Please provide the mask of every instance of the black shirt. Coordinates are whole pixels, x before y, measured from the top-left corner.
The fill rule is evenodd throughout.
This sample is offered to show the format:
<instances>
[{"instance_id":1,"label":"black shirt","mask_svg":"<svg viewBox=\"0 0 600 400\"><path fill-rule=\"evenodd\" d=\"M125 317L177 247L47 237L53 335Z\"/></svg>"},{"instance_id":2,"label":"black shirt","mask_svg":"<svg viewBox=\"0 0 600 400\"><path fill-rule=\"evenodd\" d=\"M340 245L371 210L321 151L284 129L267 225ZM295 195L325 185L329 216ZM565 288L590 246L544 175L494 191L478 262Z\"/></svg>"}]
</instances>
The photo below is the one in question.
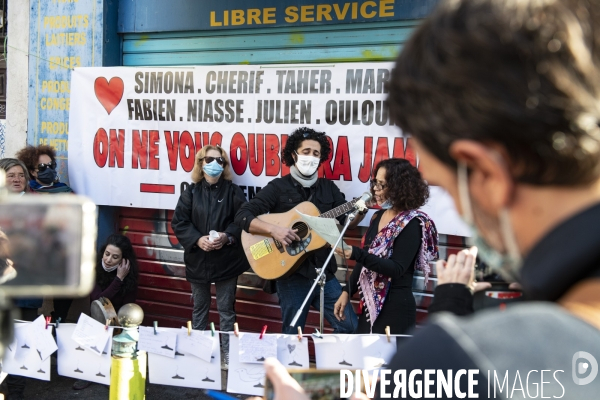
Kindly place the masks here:
<instances>
[{"instance_id":1,"label":"black shirt","mask_svg":"<svg viewBox=\"0 0 600 400\"><path fill-rule=\"evenodd\" d=\"M289 211L301 202L310 201L323 213L346 203L345 196L333 182L324 178L317 179L316 183L307 190L290 175L274 179L266 186L249 202L244 204L236 214L235 221L241 228L248 232L251 221L258 216L268 213L281 213ZM315 269L323 265L330 251L329 246L311 253L311 254L295 272L313 280L317 275ZM327 280L333 279L337 268L334 256L332 257L326 269ZM342 223L345 217L341 215L338 219Z\"/></svg>"},{"instance_id":2,"label":"black shirt","mask_svg":"<svg viewBox=\"0 0 600 400\"><path fill-rule=\"evenodd\" d=\"M391 332L395 334L404 334L414 328L416 321L416 305L412 291L412 286L415 262L422 242L422 227L418 218L414 218L408 223L394 240L392 254L390 258L381 258L368 252L369 247L379 232L379 224L385 211L381 210L374 215L365 236L364 248L353 247L352 257L357 263L346 286L343 290L349 292L352 296L358 289L358 280L363 267L373 271L392 278L390 287L386 295L385 303L372 328L372 332L383 334L386 326L390 326ZM370 322L367 321L364 309L359 318L358 333L369 333L371 329Z\"/></svg>"}]
</instances>

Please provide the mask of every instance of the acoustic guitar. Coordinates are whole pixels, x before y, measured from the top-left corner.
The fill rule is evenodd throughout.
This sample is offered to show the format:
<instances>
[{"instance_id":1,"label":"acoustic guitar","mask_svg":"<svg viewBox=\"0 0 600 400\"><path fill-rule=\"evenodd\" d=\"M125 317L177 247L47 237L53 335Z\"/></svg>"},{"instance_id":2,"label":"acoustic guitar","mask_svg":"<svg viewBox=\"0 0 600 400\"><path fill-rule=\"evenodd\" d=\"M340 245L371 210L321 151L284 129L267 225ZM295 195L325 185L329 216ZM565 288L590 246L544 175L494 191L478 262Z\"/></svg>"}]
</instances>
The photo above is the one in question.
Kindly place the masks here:
<instances>
[{"instance_id":1,"label":"acoustic guitar","mask_svg":"<svg viewBox=\"0 0 600 400\"><path fill-rule=\"evenodd\" d=\"M286 227L297 230L297 234L302 240L294 241L289 245L279 242L271 237L258 234L253 234L242 231L241 242L247 258L252 269L260 278L272 280L292 275L311 252L322 248L328 244L326 240L321 237L304 222L296 211L312 216L326 218L335 218L354 209L354 204L360 199L358 198L322 214L313 203L307 201L299 204L292 209L284 213L273 213L261 215L256 218L260 220L277 226Z\"/></svg>"}]
</instances>

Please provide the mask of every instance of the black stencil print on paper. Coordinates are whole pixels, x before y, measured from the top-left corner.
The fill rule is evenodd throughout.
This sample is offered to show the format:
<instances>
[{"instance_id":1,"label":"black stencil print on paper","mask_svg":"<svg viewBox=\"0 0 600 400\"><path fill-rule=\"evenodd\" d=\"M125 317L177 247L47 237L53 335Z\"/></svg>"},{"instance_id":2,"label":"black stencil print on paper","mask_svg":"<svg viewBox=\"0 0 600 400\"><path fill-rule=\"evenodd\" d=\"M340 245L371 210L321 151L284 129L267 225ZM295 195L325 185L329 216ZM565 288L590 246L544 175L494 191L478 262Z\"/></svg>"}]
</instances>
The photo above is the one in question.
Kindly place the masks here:
<instances>
[{"instance_id":1,"label":"black stencil print on paper","mask_svg":"<svg viewBox=\"0 0 600 400\"><path fill-rule=\"evenodd\" d=\"M205 372L205 378L201 380L204 382L215 382L215 380L209 378L208 373L208 369L206 369Z\"/></svg>"},{"instance_id":2,"label":"black stencil print on paper","mask_svg":"<svg viewBox=\"0 0 600 400\"><path fill-rule=\"evenodd\" d=\"M251 383L257 383L252 387L263 388L262 381L265 374L263 368L256 368L248 369L242 368L236 370L241 381Z\"/></svg>"},{"instance_id":3,"label":"black stencil print on paper","mask_svg":"<svg viewBox=\"0 0 600 400\"><path fill-rule=\"evenodd\" d=\"M173 377L172 375L172 379L178 379L182 380L186 378L184 377L179 375L178 370L178 366L176 369L176 373Z\"/></svg>"},{"instance_id":4,"label":"black stencil print on paper","mask_svg":"<svg viewBox=\"0 0 600 400\"><path fill-rule=\"evenodd\" d=\"M286 365L293 366L297 366L301 367L303 365L302 364L295 361L295 351L297 346L294 344L295 345L289 344L287 344L287 348L291 359L292 359L292 362L291 362Z\"/></svg>"}]
</instances>

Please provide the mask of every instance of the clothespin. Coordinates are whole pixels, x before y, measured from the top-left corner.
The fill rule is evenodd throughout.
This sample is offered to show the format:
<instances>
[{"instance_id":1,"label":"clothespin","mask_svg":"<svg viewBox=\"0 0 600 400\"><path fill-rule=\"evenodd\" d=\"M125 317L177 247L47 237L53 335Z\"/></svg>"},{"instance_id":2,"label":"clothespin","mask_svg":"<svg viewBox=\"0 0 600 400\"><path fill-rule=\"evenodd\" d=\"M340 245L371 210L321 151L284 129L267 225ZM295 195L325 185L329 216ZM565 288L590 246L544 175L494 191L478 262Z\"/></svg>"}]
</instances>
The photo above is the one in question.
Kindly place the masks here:
<instances>
[{"instance_id":1,"label":"clothespin","mask_svg":"<svg viewBox=\"0 0 600 400\"><path fill-rule=\"evenodd\" d=\"M110 319L106 319L105 330L108 330L111 320Z\"/></svg>"},{"instance_id":2,"label":"clothespin","mask_svg":"<svg viewBox=\"0 0 600 400\"><path fill-rule=\"evenodd\" d=\"M187 321L187 326L188 336L191 336L192 325L191 321Z\"/></svg>"},{"instance_id":3,"label":"clothespin","mask_svg":"<svg viewBox=\"0 0 600 400\"><path fill-rule=\"evenodd\" d=\"M264 335L265 334L267 329L267 325L264 325L262 329L261 333L259 337L259 339L262 339Z\"/></svg>"},{"instance_id":4,"label":"clothespin","mask_svg":"<svg viewBox=\"0 0 600 400\"><path fill-rule=\"evenodd\" d=\"M315 332L311 335L314 337L319 338L323 338L322 335L318 329L315 329Z\"/></svg>"},{"instance_id":5,"label":"clothespin","mask_svg":"<svg viewBox=\"0 0 600 400\"><path fill-rule=\"evenodd\" d=\"M158 334L157 333L158 325L158 321L153 321L154 331L154 335Z\"/></svg>"},{"instance_id":6,"label":"clothespin","mask_svg":"<svg viewBox=\"0 0 600 400\"><path fill-rule=\"evenodd\" d=\"M391 341L390 334L390 328L391 327L387 326L386 325L385 332L387 339L388 343L392 342Z\"/></svg>"},{"instance_id":7,"label":"clothespin","mask_svg":"<svg viewBox=\"0 0 600 400\"><path fill-rule=\"evenodd\" d=\"M239 337L239 327L237 322L235 323L234 324L234 335L237 337Z\"/></svg>"},{"instance_id":8,"label":"clothespin","mask_svg":"<svg viewBox=\"0 0 600 400\"><path fill-rule=\"evenodd\" d=\"M58 329L59 327L59 325L61 321L61 317L58 317L56 321L55 322L55 328Z\"/></svg>"},{"instance_id":9,"label":"clothespin","mask_svg":"<svg viewBox=\"0 0 600 400\"><path fill-rule=\"evenodd\" d=\"M45 317L45 329L47 329L49 324L51 323L51 317L49 316L50 317Z\"/></svg>"},{"instance_id":10,"label":"clothespin","mask_svg":"<svg viewBox=\"0 0 600 400\"><path fill-rule=\"evenodd\" d=\"M211 322L210 325L211 332L213 337L215 336L215 329L214 322Z\"/></svg>"},{"instance_id":11,"label":"clothespin","mask_svg":"<svg viewBox=\"0 0 600 400\"><path fill-rule=\"evenodd\" d=\"M298 335L298 339L301 343L302 339L302 330L300 326L297 327Z\"/></svg>"}]
</instances>

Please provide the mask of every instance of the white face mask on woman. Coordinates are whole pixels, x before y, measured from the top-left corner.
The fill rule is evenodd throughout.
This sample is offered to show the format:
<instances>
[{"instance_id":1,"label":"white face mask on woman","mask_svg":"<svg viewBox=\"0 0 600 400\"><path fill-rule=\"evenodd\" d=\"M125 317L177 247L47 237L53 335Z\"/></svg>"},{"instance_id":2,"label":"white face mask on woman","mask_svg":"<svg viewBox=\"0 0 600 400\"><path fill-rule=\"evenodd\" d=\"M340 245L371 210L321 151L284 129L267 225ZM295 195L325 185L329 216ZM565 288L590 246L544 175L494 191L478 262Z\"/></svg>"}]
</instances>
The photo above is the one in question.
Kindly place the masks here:
<instances>
[{"instance_id":1,"label":"white face mask on woman","mask_svg":"<svg viewBox=\"0 0 600 400\"><path fill-rule=\"evenodd\" d=\"M320 158L315 157L306 155L300 155L296 152L297 156L296 167L301 174L305 176L312 176L317 170L320 162Z\"/></svg>"}]
</instances>

